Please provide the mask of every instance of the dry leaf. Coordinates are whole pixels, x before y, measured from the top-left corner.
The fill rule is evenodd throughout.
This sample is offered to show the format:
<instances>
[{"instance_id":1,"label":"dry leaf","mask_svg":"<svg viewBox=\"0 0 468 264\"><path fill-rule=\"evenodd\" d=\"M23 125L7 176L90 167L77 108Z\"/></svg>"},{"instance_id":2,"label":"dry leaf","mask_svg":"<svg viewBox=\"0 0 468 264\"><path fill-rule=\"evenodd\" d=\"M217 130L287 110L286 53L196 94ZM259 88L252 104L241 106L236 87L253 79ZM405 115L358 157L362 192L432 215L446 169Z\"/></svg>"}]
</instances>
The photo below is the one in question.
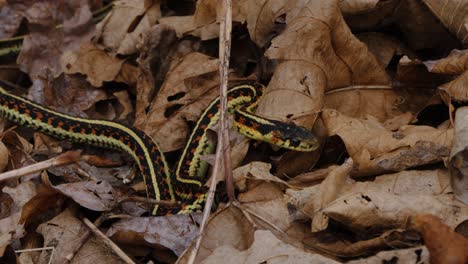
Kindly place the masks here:
<instances>
[{"instance_id":1,"label":"dry leaf","mask_svg":"<svg viewBox=\"0 0 468 264\"><path fill-rule=\"evenodd\" d=\"M8 164L9 157L9 153L7 148L3 142L1 140L0 143L0 172L3 172Z\"/></svg>"},{"instance_id":2,"label":"dry leaf","mask_svg":"<svg viewBox=\"0 0 468 264\"><path fill-rule=\"evenodd\" d=\"M260 162L253 162L238 168L233 171L233 177L237 188L238 188L242 191L246 189L246 181L249 179L264 181L270 182L274 182L282 184L286 186L290 186L286 182L276 177L270 173L271 168L271 164Z\"/></svg>"},{"instance_id":3,"label":"dry leaf","mask_svg":"<svg viewBox=\"0 0 468 264\"><path fill-rule=\"evenodd\" d=\"M73 212L69 209L67 209L52 219L39 225L36 231L44 237L44 247L53 247L54 251L53 256L51 251L42 251L39 261L41 263L47 263L52 257L52 263L68 263L71 255L74 252L79 248L74 257L71 263L116 263L114 264L125 263L116 255L101 241L98 238L92 237L84 242L82 241L82 237L89 229L80 220L75 217Z\"/></svg>"},{"instance_id":4,"label":"dry leaf","mask_svg":"<svg viewBox=\"0 0 468 264\"><path fill-rule=\"evenodd\" d=\"M468 262L468 253L466 250L468 247L468 239L455 232L449 227L445 225L435 216L428 214L420 214L412 217L410 226L418 231L423 235L424 243L428 249L430 254L430 263L436 264L439 263L457 263L462 264Z\"/></svg>"},{"instance_id":5,"label":"dry leaf","mask_svg":"<svg viewBox=\"0 0 468 264\"><path fill-rule=\"evenodd\" d=\"M468 12L468 3L464 1L448 0L444 1L428 0L423 0L424 3L444 26L463 43L464 47L468 45L468 30L467 26L468 20L468 16L466 15Z\"/></svg>"},{"instance_id":6,"label":"dry leaf","mask_svg":"<svg viewBox=\"0 0 468 264\"><path fill-rule=\"evenodd\" d=\"M416 248L400 249L388 251L382 251L373 256L367 258L363 258L347 262L345 263L349 264L373 264L388 263L393 261L396 259L401 263L429 263L430 258L429 253L426 247L418 247Z\"/></svg>"},{"instance_id":7,"label":"dry leaf","mask_svg":"<svg viewBox=\"0 0 468 264\"><path fill-rule=\"evenodd\" d=\"M111 14L98 24L96 31L100 33L96 35L101 41L103 46L117 53L126 55L135 53L143 41L143 34L147 31L154 25L161 16L159 1L147 1L127 0L125 1L116 1L113 5Z\"/></svg>"},{"instance_id":8,"label":"dry leaf","mask_svg":"<svg viewBox=\"0 0 468 264\"><path fill-rule=\"evenodd\" d=\"M121 71L124 61L110 56L105 52L92 44L86 44L81 46L78 54L70 52L64 54L61 60L62 66L67 74L78 73L83 74L87 76L87 82L88 80L92 86L101 87L104 81L114 81Z\"/></svg>"},{"instance_id":9,"label":"dry leaf","mask_svg":"<svg viewBox=\"0 0 468 264\"><path fill-rule=\"evenodd\" d=\"M174 61L173 65L167 75L167 79L153 102L147 115L144 120L137 120L136 123L144 123L143 130L156 141L164 152L178 149L182 147L190 131L189 127L186 121L196 121L202 112L217 95L218 60L199 53L191 53L186 56L180 62Z\"/></svg>"},{"instance_id":10,"label":"dry leaf","mask_svg":"<svg viewBox=\"0 0 468 264\"><path fill-rule=\"evenodd\" d=\"M49 1L45 2L38 2L26 12L29 21L33 23L42 23L49 27L45 32L43 28L38 27L38 31L33 31L25 37L21 51L17 60L22 71L29 73L33 81L38 80L40 76L45 76L47 72L56 78L63 70L60 63L60 55L65 52L78 50L82 43L89 42L94 33L94 26L92 22L92 14L87 4L82 4L70 19L64 22L63 27L56 28L57 23L53 23L52 17L56 19L70 16L64 14L64 11L72 7L60 4L60 2Z\"/></svg>"},{"instance_id":11,"label":"dry leaf","mask_svg":"<svg viewBox=\"0 0 468 264\"><path fill-rule=\"evenodd\" d=\"M451 150L449 162L448 166L450 171L451 177L451 183L454 193L458 199L462 201L466 204L468 204L468 175L466 161L467 163L467 153L468 141L467 143L468 129L467 125L468 123L468 107L460 107L457 111L455 117L455 132L453 145Z\"/></svg>"},{"instance_id":12,"label":"dry leaf","mask_svg":"<svg viewBox=\"0 0 468 264\"><path fill-rule=\"evenodd\" d=\"M108 211L114 208L120 199L125 197L118 196L119 193L115 191L111 185L105 181L85 181L81 182L72 183L64 184L60 184L52 187L67 196L71 198L76 202L82 206L90 209L96 211Z\"/></svg>"},{"instance_id":13,"label":"dry leaf","mask_svg":"<svg viewBox=\"0 0 468 264\"><path fill-rule=\"evenodd\" d=\"M308 1L305 6L296 5L295 10L291 10L292 18L288 18L287 26L284 32L273 40L271 46L265 54L269 58L285 61L277 66L268 90L257 112L261 115L283 121L292 120L302 125L310 127L315 120L316 113L322 109L323 95L325 91L356 84L365 85L389 85L389 79L385 71L366 47L353 36L347 27L334 1ZM296 104L288 104L292 100Z\"/></svg>"},{"instance_id":14,"label":"dry leaf","mask_svg":"<svg viewBox=\"0 0 468 264\"><path fill-rule=\"evenodd\" d=\"M457 76L454 80L440 86L440 88L447 92L454 100L459 101L468 101L468 94L466 91L466 87L468 84L468 50L453 50L447 57L439 60L433 61L427 61L423 63L431 72Z\"/></svg>"},{"instance_id":15,"label":"dry leaf","mask_svg":"<svg viewBox=\"0 0 468 264\"><path fill-rule=\"evenodd\" d=\"M220 246L211 254L200 263L208 264L213 263L223 263L227 264L234 263L267 263L271 264L308 263L319 263L323 264L340 263L336 261L317 254L308 253L302 249L297 248L278 239L269 231L260 230L255 232L254 237L254 242L249 249L243 251L235 248L229 245Z\"/></svg>"},{"instance_id":16,"label":"dry leaf","mask_svg":"<svg viewBox=\"0 0 468 264\"><path fill-rule=\"evenodd\" d=\"M316 233L305 241L305 246L327 253L334 256L339 256L343 258L351 258L355 259L356 257L370 255L376 252L385 250L418 245L420 244L419 236L413 231L400 230L389 230L375 237L367 238L363 238L357 235L354 239L335 231L329 232L324 231ZM398 250L387 251L388 252L394 252L393 255L399 255Z\"/></svg>"},{"instance_id":17,"label":"dry leaf","mask_svg":"<svg viewBox=\"0 0 468 264\"><path fill-rule=\"evenodd\" d=\"M115 241L122 243L135 245L138 244L158 248L158 246L163 246L172 250L176 255L180 255L189 246L191 242L196 236L198 232L199 221L201 220L201 214L195 214L193 215L175 215L163 217L136 217L123 219L118 222L113 224L111 228L107 231L107 235Z\"/></svg>"},{"instance_id":18,"label":"dry leaf","mask_svg":"<svg viewBox=\"0 0 468 264\"><path fill-rule=\"evenodd\" d=\"M327 128L330 135L339 135L344 142L348 153L359 166L359 170L355 176L383 173L391 171L400 171L412 167L439 162L448 157L450 148L452 143L453 129L438 129L426 126L403 126L398 131L394 132L388 130L374 118L370 117L363 120L348 117L336 111L327 109L322 112L322 118Z\"/></svg>"},{"instance_id":19,"label":"dry leaf","mask_svg":"<svg viewBox=\"0 0 468 264\"><path fill-rule=\"evenodd\" d=\"M453 195L449 194L437 195L415 194L402 194L398 195L380 191L368 190L370 191L353 193L341 197L336 200L323 209L323 213L334 220L345 224L351 229L364 232L371 232L383 229L396 228L404 228L410 216L414 214L423 213L429 213L441 218L448 225L453 227L457 225L468 218L468 207L455 199Z\"/></svg>"},{"instance_id":20,"label":"dry leaf","mask_svg":"<svg viewBox=\"0 0 468 264\"><path fill-rule=\"evenodd\" d=\"M248 249L252 244L254 237L254 228L251 223L239 209L233 206L225 208L212 215L207 224L205 230L205 234L207 234L203 240L195 262L198 263L210 255L217 248L223 246L230 246L235 248L240 251ZM194 244L193 242L192 244L179 259L178 262L182 264L187 263L191 250L193 250Z\"/></svg>"}]
</instances>

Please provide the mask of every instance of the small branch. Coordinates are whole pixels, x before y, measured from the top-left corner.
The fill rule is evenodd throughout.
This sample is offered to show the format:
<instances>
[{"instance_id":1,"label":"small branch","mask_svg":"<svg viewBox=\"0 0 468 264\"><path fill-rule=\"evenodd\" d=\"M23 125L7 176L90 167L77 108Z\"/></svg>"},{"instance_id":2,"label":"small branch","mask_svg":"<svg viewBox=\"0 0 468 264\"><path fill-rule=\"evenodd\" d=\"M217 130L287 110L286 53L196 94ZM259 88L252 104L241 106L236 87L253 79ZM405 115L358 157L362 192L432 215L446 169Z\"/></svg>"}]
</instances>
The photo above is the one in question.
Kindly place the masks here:
<instances>
[{"instance_id":1,"label":"small branch","mask_svg":"<svg viewBox=\"0 0 468 264\"><path fill-rule=\"evenodd\" d=\"M176 201L164 200L158 200L150 198L134 196L130 196L123 200L124 201L131 201L138 202L149 203L153 205L160 205L166 207L177 207L181 205L181 203Z\"/></svg>"},{"instance_id":2,"label":"small branch","mask_svg":"<svg viewBox=\"0 0 468 264\"><path fill-rule=\"evenodd\" d=\"M6 172L0 174L0 182L5 180L12 179L20 177L41 171L51 167L57 167L67 165L76 162L80 160L80 155L81 151L68 151L56 157L28 166Z\"/></svg>"},{"instance_id":3,"label":"small branch","mask_svg":"<svg viewBox=\"0 0 468 264\"><path fill-rule=\"evenodd\" d=\"M80 241L76 247L70 250L72 252L69 254L67 254L66 258L67 262L65 263L69 263L75 256L78 251L79 251L89 238L91 234L92 234L90 229L86 229L83 234L80 237L76 238L80 240ZM94 221L94 226L95 226L99 227L104 221L106 218L104 214L102 215Z\"/></svg>"},{"instance_id":4,"label":"small branch","mask_svg":"<svg viewBox=\"0 0 468 264\"><path fill-rule=\"evenodd\" d=\"M226 177L227 192L231 201L235 199L234 194L231 165L227 113L227 94L228 78L229 62L231 42L232 12L232 4L231 0L222 0L221 3L222 9L221 7L222 16L221 14L219 41L219 51L220 63L219 67L220 77L220 128L218 134L218 147L217 145L215 164L213 170L213 174L203 214L203 216L195 246L191 252L187 263L191 264L195 263L196 258L202 242L204 230L210 215L215 193L218 175L216 175L220 170L223 161L224 173Z\"/></svg>"},{"instance_id":5,"label":"small branch","mask_svg":"<svg viewBox=\"0 0 468 264\"><path fill-rule=\"evenodd\" d=\"M115 243L104 234L90 221L86 218L82 218L85 225L89 227L92 232L98 237L118 255L125 263L132 264L136 264L133 260L124 253Z\"/></svg>"}]
</instances>

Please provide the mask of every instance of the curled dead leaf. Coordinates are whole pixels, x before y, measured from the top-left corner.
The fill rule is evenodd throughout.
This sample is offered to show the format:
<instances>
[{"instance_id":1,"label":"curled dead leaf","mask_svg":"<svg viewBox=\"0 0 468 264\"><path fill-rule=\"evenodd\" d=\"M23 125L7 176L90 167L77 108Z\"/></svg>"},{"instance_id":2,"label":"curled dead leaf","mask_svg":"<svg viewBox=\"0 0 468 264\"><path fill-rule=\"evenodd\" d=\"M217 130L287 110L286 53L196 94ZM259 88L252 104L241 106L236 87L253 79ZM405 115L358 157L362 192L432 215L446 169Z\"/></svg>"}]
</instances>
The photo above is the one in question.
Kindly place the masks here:
<instances>
[{"instance_id":1,"label":"curled dead leaf","mask_svg":"<svg viewBox=\"0 0 468 264\"><path fill-rule=\"evenodd\" d=\"M419 214L412 217L411 218L410 226L418 231L423 235L424 243L428 249L430 254L430 263L436 264L437 263L468 263L468 253L466 250L468 247L468 239L453 231L450 227L446 225L438 218L429 214Z\"/></svg>"},{"instance_id":2,"label":"curled dead leaf","mask_svg":"<svg viewBox=\"0 0 468 264\"><path fill-rule=\"evenodd\" d=\"M327 109L322 112L322 119L330 135L339 135L344 142L348 153L359 166L359 170L355 176L384 173L390 171L400 171L411 167L438 162L448 157L453 137L453 129L443 128L439 129L427 126L403 126L398 131L394 132L388 130L379 122L371 116L367 118L363 119L350 118L334 110Z\"/></svg>"}]
</instances>

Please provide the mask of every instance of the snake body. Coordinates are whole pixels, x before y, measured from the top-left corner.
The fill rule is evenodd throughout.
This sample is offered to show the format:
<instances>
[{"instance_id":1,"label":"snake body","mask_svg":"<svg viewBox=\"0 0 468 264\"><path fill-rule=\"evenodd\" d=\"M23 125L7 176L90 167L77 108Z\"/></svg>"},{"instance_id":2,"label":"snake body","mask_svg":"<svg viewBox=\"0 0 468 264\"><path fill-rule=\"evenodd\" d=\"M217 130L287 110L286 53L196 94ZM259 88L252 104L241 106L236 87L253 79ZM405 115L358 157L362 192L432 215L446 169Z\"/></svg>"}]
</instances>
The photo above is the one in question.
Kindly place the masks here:
<instances>
[{"instance_id":1,"label":"snake body","mask_svg":"<svg viewBox=\"0 0 468 264\"><path fill-rule=\"evenodd\" d=\"M204 187L208 165L200 156L213 152L214 145L208 141L207 131L219 122L220 98L213 100L201 115L188 139L181 156L174 170L170 170L163 153L155 142L141 130L114 122L105 120L98 120L75 117L55 111L22 97L14 95L0 87L0 112L3 117L20 125L30 127L44 133L58 138L67 139L73 142L86 144L123 151L131 156L137 165L144 179L148 196L157 200L180 201L183 207L173 210L155 206L152 214L187 213L199 210L203 207L206 197L206 191ZM318 142L312 133L305 128L259 117L252 113L263 94L265 87L255 82L248 82L234 86L228 93L228 110L234 114L234 127L243 134L251 138L272 143L281 147L301 151L312 151L318 147Z\"/></svg>"}]
</instances>

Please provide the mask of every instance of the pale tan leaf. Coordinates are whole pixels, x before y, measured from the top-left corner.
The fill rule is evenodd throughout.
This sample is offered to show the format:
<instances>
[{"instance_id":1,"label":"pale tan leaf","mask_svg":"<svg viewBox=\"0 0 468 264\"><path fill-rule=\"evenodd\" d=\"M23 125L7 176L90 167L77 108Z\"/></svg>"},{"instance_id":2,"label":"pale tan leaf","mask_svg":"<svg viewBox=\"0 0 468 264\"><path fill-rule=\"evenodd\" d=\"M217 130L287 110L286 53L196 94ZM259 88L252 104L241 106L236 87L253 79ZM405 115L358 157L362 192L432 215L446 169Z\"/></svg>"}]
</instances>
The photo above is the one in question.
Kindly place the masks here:
<instances>
[{"instance_id":1,"label":"pale tan leaf","mask_svg":"<svg viewBox=\"0 0 468 264\"><path fill-rule=\"evenodd\" d=\"M272 40L272 44L265 54L268 58L284 61L276 69L264 100L260 103L258 111L260 115L283 121L293 121L301 125L309 127L315 120L316 114L323 106L323 92L353 85L389 85L389 78L384 69L363 43L354 37L344 21L337 6L334 1L309 1L304 6L298 5L291 10L286 29L279 36ZM294 104L286 103L294 100Z\"/></svg>"},{"instance_id":2,"label":"pale tan leaf","mask_svg":"<svg viewBox=\"0 0 468 264\"><path fill-rule=\"evenodd\" d=\"M468 219L468 207L459 201L451 194L434 195L420 194L401 194L397 195L386 192L367 190L369 191L353 193L341 197L336 200L323 209L323 213L334 220L347 225L351 229L369 232L382 228L386 229L393 228L404 228L407 223L409 217L414 214L423 213L427 213L432 214L442 219L449 226L454 227Z\"/></svg>"},{"instance_id":3,"label":"pale tan leaf","mask_svg":"<svg viewBox=\"0 0 468 264\"><path fill-rule=\"evenodd\" d=\"M281 264L286 264L293 263L297 264L314 263L325 264L340 263L336 261L322 256L318 254L312 254L284 242L275 237L270 231L263 230L255 231L254 238L254 242L249 249L243 251L229 245L220 246L201 263L207 264L216 263L223 263L227 264L236 263L258 263Z\"/></svg>"},{"instance_id":4,"label":"pale tan leaf","mask_svg":"<svg viewBox=\"0 0 468 264\"><path fill-rule=\"evenodd\" d=\"M96 211L107 211L115 207L118 201L118 194L108 182L104 181L83 181L81 182L72 183L64 184L60 184L52 187L67 196L71 198L76 202L82 206L90 209Z\"/></svg>"},{"instance_id":5,"label":"pale tan leaf","mask_svg":"<svg viewBox=\"0 0 468 264\"><path fill-rule=\"evenodd\" d=\"M359 171L355 175L363 175L376 174L391 171L399 171L411 167L438 162L447 157L452 143L453 133L453 129L441 129L425 126L403 126L396 133L386 129L375 118L371 117L362 120L348 117L334 110L324 110L322 113L322 119L330 135L339 135L345 143L348 153L359 166Z\"/></svg>"},{"instance_id":6,"label":"pale tan leaf","mask_svg":"<svg viewBox=\"0 0 468 264\"><path fill-rule=\"evenodd\" d=\"M319 190L320 194L317 198L318 202L314 199L312 207L316 210L315 214L312 218L312 232L315 232L323 230L328 226L328 218L319 211L321 209L336 199L344 187L346 180L349 176L354 164L352 159L349 159L340 166L331 172L320 185ZM306 204L305 207L310 207L310 205Z\"/></svg>"},{"instance_id":7,"label":"pale tan leaf","mask_svg":"<svg viewBox=\"0 0 468 264\"><path fill-rule=\"evenodd\" d=\"M67 53L62 56L62 61L61 61L66 73L70 74L75 73L80 73L86 75L88 80L93 86L98 87L102 86L103 81L112 81L116 79L121 70L124 61L110 56L102 50L91 44L87 44L82 46L78 54L71 53Z\"/></svg>"},{"instance_id":8,"label":"pale tan leaf","mask_svg":"<svg viewBox=\"0 0 468 264\"><path fill-rule=\"evenodd\" d=\"M145 32L149 30L157 21L161 16L159 1L148 1L127 0L123 1L116 1L113 5L112 13L106 17L106 19L99 23L96 30L99 33L96 38L100 39L104 47L108 48L117 53L126 55L135 53L143 42L142 38Z\"/></svg>"},{"instance_id":9,"label":"pale tan leaf","mask_svg":"<svg viewBox=\"0 0 468 264\"><path fill-rule=\"evenodd\" d=\"M365 258L361 258L359 259L346 262L348 264L379 264L392 261L394 259L398 259L399 262L404 263L430 263L430 256L428 251L426 247L422 246L420 247L404 249L399 249L387 251L382 251L373 256Z\"/></svg>"},{"instance_id":10,"label":"pale tan leaf","mask_svg":"<svg viewBox=\"0 0 468 264\"><path fill-rule=\"evenodd\" d=\"M427 67L429 71L436 73L440 73L450 75L456 75L457 77L453 80L440 86L440 88L446 91L454 100L461 101L468 101L468 93L466 87L468 84L468 50L453 50L447 57L439 60L431 61L427 61L423 63Z\"/></svg>"},{"instance_id":11,"label":"pale tan leaf","mask_svg":"<svg viewBox=\"0 0 468 264\"><path fill-rule=\"evenodd\" d=\"M7 147L5 145L1 140L0 142L0 172L3 172L8 164L9 154Z\"/></svg>"},{"instance_id":12,"label":"pale tan leaf","mask_svg":"<svg viewBox=\"0 0 468 264\"><path fill-rule=\"evenodd\" d=\"M107 235L117 242L128 244L150 246L156 248L163 246L172 250L176 255L180 255L190 244L191 242L196 236L198 232L198 226L201 219L201 214L194 214L192 215L174 215L162 217L134 217L123 219L118 222L113 224L107 232Z\"/></svg>"},{"instance_id":13,"label":"pale tan leaf","mask_svg":"<svg viewBox=\"0 0 468 264\"><path fill-rule=\"evenodd\" d=\"M439 21L443 23L446 28L454 35L466 46L468 45L468 2L465 1L451 0L440 1L436 0L422 0L425 4L436 16Z\"/></svg>"},{"instance_id":14,"label":"pale tan leaf","mask_svg":"<svg viewBox=\"0 0 468 264\"><path fill-rule=\"evenodd\" d=\"M467 139L468 133L468 107L462 107L457 109L455 117L455 131L454 140L450 155L449 164L449 168L451 176L451 181L452 187L457 198L458 198L466 204L468 204L468 182L467 159L468 161L467 153L468 143Z\"/></svg>"},{"instance_id":15,"label":"pale tan leaf","mask_svg":"<svg viewBox=\"0 0 468 264\"><path fill-rule=\"evenodd\" d=\"M216 248L224 246L229 246L241 251L248 249L251 245L253 241L254 231L254 227L240 210L233 206L225 208L212 215L207 224L205 230L205 236L203 240L195 262L198 263L210 255ZM191 250L193 250L194 242L190 247L178 260L180 264L187 263Z\"/></svg>"},{"instance_id":16,"label":"pale tan leaf","mask_svg":"<svg viewBox=\"0 0 468 264\"><path fill-rule=\"evenodd\" d=\"M186 121L196 121L202 112L217 95L218 60L199 53L190 53L183 58L180 62L175 61L169 72L165 81L153 103L149 110L148 115L145 120L137 120L136 123L143 123L143 130L160 144L161 149L165 152L175 150L182 147L190 131Z\"/></svg>"},{"instance_id":17,"label":"pale tan leaf","mask_svg":"<svg viewBox=\"0 0 468 264\"><path fill-rule=\"evenodd\" d=\"M39 263L48 263L49 259L52 258L52 263L65 263L70 262L69 257L79 248L78 252L74 256L72 263L84 263L88 264L97 263L113 263L115 264L126 263L113 253L110 249L106 247L104 243L97 238L92 236L90 239L86 240L83 245L82 237L89 230L80 220L76 218L71 210L67 209L49 221L40 224L36 231L44 237L44 246L54 246L54 253L52 257L50 251L42 251L40 258Z\"/></svg>"},{"instance_id":18,"label":"pale tan leaf","mask_svg":"<svg viewBox=\"0 0 468 264\"><path fill-rule=\"evenodd\" d=\"M238 168L234 170L233 175L236 185L241 191L246 189L246 181L249 179L260 180L258 181L276 182L288 186L288 184L282 180L275 176L270 173L271 168L271 164L260 162L253 162Z\"/></svg>"}]
</instances>

